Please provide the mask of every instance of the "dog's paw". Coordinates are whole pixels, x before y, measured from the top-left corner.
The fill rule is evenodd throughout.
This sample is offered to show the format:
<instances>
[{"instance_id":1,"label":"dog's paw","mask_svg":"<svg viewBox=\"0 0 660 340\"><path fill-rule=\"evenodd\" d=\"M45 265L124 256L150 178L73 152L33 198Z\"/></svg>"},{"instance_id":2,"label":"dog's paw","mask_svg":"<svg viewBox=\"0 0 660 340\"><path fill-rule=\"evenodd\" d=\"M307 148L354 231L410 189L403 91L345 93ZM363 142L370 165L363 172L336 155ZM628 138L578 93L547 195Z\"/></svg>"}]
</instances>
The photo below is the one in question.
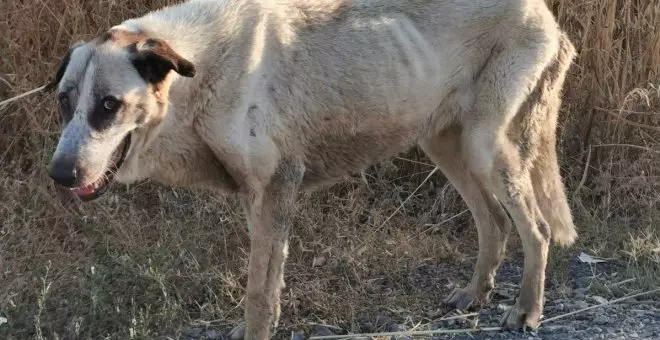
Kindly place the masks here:
<instances>
[{"instance_id":1,"label":"dog's paw","mask_svg":"<svg viewBox=\"0 0 660 340\"><path fill-rule=\"evenodd\" d=\"M231 340L243 340L244 338L246 328L246 324L245 322L241 322L231 330L228 335Z\"/></svg>"},{"instance_id":2,"label":"dog's paw","mask_svg":"<svg viewBox=\"0 0 660 340\"><path fill-rule=\"evenodd\" d=\"M525 310L518 302L506 311L503 316L500 322L503 327L509 329L522 329L523 331L532 330L536 330L540 323L541 311L529 310Z\"/></svg>"},{"instance_id":3,"label":"dog's paw","mask_svg":"<svg viewBox=\"0 0 660 340\"><path fill-rule=\"evenodd\" d=\"M469 286L464 288L456 288L442 301L447 305L453 308L461 310L466 310L472 307L477 308L488 304L490 300L490 291L481 294L477 294L475 289L473 289Z\"/></svg>"}]
</instances>

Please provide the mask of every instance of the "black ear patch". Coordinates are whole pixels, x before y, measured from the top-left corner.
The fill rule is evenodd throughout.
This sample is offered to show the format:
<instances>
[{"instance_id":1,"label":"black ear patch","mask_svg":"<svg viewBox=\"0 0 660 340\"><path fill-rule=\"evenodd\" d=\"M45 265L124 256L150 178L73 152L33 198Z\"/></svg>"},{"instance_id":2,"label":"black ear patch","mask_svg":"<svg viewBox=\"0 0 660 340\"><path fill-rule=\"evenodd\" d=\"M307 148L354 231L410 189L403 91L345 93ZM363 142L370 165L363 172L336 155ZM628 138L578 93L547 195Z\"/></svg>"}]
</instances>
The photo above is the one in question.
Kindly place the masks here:
<instances>
[{"instance_id":1,"label":"black ear patch","mask_svg":"<svg viewBox=\"0 0 660 340\"><path fill-rule=\"evenodd\" d=\"M164 40L149 38L132 46L133 52L132 62L140 75L149 83L155 84L163 81L170 71L174 71L185 77L193 77L195 74L195 66L189 61L177 54Z\"/></svg>"}]
</instances>

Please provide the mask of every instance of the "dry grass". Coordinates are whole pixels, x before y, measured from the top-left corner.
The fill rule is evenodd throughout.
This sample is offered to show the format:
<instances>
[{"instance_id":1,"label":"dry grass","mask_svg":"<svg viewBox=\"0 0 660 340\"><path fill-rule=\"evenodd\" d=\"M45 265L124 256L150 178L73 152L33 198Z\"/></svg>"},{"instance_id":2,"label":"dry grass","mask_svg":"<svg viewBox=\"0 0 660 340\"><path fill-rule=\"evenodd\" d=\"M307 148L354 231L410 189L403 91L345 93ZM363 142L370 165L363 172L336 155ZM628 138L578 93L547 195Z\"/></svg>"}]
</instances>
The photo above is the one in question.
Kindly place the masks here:
<instances>
[{"instance_id":1,"label":"dry grass","mask_svg":"<svg viewBox=\"0 0 660 340\"><path fill-rule=\"evenodd\" d=\"M0 325L0 339L153 338L192 325L230 325L240 318L248 244L242 214L235 201L219 194L173 189L150 183L116 188L99 202L67 209L56 200L45 170L59 130L51 96L34 95L0 109L0 315L8 318L8 324ZM380 231L375 230L434 168L414 150L404 158L381 163L331 189L303 196L292 238L283 303L282 327L303 328L313 323L334 324L360 332L360 322L382 314L417 323L437 318L440 299L455 285L467 282L476 253L476 235L463 201L438 173ZM581 237L575 248L628 263L641 284L656 284L660 278L660 6L656 0L613 1L549 0L563 27L569 31L580 55L569 76L561 120L561 162ZM0 99L44 84L70 43L89 38L121 20L174 1L119 1L28 0L0 2ZM562 259L555 254L551 268L555 281L562 276ZM511 253L518 253L514 237Z\"/></svg>"}]
</instances>

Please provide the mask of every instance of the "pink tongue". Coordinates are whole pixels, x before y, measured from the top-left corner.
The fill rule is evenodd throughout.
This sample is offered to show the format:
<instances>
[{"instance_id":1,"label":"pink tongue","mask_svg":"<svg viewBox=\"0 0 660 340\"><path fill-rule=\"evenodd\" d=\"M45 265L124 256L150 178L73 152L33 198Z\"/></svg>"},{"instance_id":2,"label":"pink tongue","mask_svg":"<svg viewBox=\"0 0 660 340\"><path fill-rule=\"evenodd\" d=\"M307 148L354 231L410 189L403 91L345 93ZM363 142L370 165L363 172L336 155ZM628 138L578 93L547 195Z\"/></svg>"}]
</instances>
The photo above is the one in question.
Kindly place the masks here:
<instances>
[{"instance_id":1,"label":"pink tongue","mask_svg":"<svg viewBox=\"0 0 660 340\"><path fill-rule=\"evenodd\" d=\"M75 188L72 190L76 195L81 196L88 196L94 193L95 190L92 184L87 186L78 188Z\"/></svg>"}]
</instances>

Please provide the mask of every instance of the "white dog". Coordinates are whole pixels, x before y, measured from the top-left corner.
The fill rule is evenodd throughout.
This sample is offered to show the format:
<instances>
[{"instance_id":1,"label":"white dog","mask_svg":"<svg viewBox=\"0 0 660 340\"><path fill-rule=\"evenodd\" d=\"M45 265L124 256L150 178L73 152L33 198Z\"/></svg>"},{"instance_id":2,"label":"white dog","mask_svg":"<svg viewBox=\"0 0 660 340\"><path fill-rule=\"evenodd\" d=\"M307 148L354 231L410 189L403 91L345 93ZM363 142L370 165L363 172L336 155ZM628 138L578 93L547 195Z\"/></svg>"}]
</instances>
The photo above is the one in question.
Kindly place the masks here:
<instances>
[{"instance_id":1,"label":"white dog","mask_svg":"<svg viewBox=\"0 0 660 340\"><path fill-rule=\"evenodd\" d=\"M215 0L200 0L169 7L123 23L88 42L75 45L68 52L50 87L56 89L64 127L51 166L51 178L84 200L98 198L113 180L129 182L150 178L172 185L221 188L238 194L246 209L251 239L246 300L246 323L233 330L233 338L266 339L277 322L289 228L297 192L338 180L377 161L405 151L418 143L459 191L477 221L480 249L472 283L451 293L446 302L461 309L487 302L494 284L494 273L504 257L506 240L512 225L504 209L509 213L523 242L525 260L519 300L502 319L507 327L537 326L541 315L548 247L551 240L568 245L577 237L557 165L555 129L562 85L575 51L542 0Z\"/></svg>"}]
</instances>

